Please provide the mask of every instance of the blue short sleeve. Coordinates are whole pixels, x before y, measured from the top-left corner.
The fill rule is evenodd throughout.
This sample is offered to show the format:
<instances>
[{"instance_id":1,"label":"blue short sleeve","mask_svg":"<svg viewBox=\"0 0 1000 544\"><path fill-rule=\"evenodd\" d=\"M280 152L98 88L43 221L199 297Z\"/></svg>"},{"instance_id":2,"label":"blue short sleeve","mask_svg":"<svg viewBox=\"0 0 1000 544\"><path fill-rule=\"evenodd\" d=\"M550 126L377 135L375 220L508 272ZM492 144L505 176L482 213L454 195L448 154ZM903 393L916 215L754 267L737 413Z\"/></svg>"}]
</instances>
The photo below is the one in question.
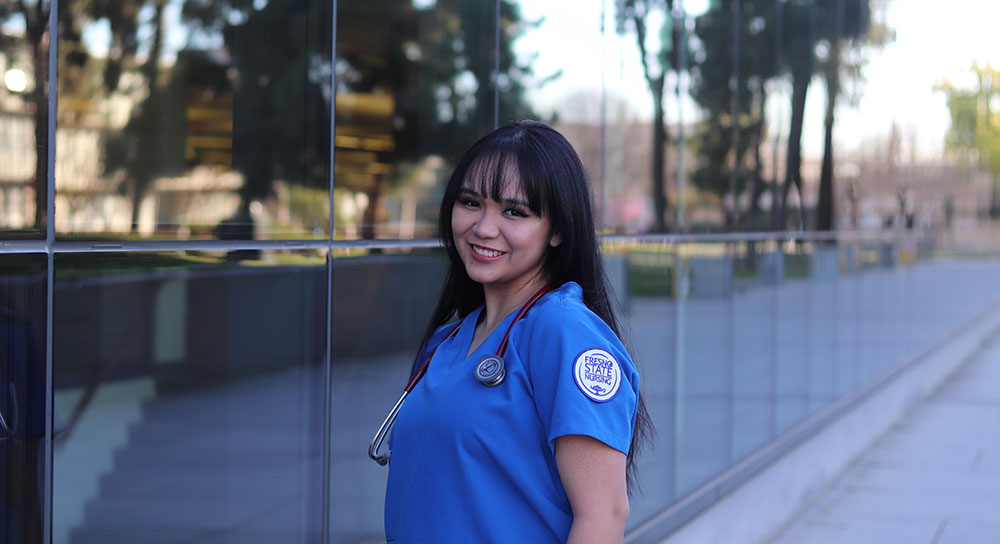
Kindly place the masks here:
<instances>
[{"instance_id":1,"label":"blue short sleeve","mask_svg":"<svg viewBox=\"0 0 1000 544\"><path fill-rule=\"evenodd\" d=\"M623 453L628 453L637 411L639 381L634 363L616 334L595 314L582 303L579 286L571 283L550 294L530 312L525 333L528 338L528 352L524 358L536 408L545 430L550 449L554 447L554 440L560 436L575 434L590 436Z\"/></svg>"}]
</instances>

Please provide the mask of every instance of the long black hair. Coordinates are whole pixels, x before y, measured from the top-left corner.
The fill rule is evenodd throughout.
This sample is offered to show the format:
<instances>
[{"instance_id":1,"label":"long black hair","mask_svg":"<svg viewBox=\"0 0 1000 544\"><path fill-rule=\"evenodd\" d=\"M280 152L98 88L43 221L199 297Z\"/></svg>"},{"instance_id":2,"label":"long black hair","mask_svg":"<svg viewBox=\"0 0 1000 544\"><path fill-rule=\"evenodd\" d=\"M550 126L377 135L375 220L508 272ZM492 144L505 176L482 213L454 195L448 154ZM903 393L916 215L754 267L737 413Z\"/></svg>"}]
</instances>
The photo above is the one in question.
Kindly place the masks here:
<instances>
[{"instance_id":1,"label":"long black hair","mask_svg":"<svg viewBox=\"0 0 1000 544\"><path fill-rule=\"evenodd\" d=\"M439 215L439 234L449 259L449 267L438 302L429 322L421 345L426 344L435 330L457 317L461 319L485 302L482 285L470 279L455 247L451 223L452 210L467 179L478 193L500 202L506 185L514 179L519 181L523 197L534 214L548 218L553 233L560 236L561 244L548 248L542 270L550 285L559 286L571 280L582 286L584 304L610 327L621 340L622 328L614 312L597 240L589 181L581 160L572 146L559 132L546 124L534 121L523 121L502 127L482 137L459 160L444 192ZM643 399L640 394L632 441L628 455L627 472L630 491L635 484L635 453L651 439L652 427Z\"/></svg>"}]
</instances>

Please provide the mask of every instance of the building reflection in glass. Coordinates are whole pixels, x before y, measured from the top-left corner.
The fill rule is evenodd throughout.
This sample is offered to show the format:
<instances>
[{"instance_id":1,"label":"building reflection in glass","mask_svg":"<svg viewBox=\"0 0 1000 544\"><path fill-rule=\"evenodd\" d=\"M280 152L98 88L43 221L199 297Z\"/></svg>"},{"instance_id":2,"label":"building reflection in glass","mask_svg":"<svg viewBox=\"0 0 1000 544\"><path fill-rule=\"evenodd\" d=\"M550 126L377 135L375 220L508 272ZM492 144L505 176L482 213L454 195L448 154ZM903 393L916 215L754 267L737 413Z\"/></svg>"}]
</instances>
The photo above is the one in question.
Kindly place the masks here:
<instances>
[{"instance_id":1,"label":"building reflection in glass","mask_svg":"<svg viewBox=\"0 0 1000 544\"><path fill-rule=\"evenodd\" d=\"M317 1L273 2L150 2L100 4L71 0L59 4L59 16L67 31L60 36L58 138L56 163L57 227L61 237L78 237L87 233L179 239L212 237L222 239L325 238L329 221L330 25L330 3Z\"/></svg>"},{"instance_id":2,"label":"building reflection in glass","mask_svg":"<svg viewBox=\"0 0 1000 544\"><path fill-rule=\"evenodd\" d=\"M13 238L39 238L44 236L48 169L47 158L44 151L48 144L48 95L47 91L48 57L48 39L47 28L49 3L41 0L32 3L8 2L0 4L0 231L8 231Z\"/></svg>"}]
</instances>

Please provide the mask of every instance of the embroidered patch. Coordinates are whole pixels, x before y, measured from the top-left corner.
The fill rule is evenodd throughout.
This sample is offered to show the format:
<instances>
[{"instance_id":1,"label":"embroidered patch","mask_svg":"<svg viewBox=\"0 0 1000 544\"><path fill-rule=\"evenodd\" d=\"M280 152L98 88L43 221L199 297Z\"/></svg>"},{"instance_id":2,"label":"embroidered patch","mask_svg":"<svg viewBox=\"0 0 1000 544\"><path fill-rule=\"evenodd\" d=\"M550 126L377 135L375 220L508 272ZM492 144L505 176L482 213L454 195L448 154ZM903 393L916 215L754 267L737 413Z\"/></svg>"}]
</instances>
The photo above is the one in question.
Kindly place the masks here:
<instances>
[{"instance_id":1,"label":"embroidered patch","mask_svg":"<svg viewBox=\"0 0 1000 544\"><path fill-rule=\"evenodd\" d=\"M577 358L574 364L574 376L576 384L587 397L596 402L606 402L614 398L621 384L621 368L617 361L606 351L597 348L584 351Z\"/></svg>"}]
</instances>

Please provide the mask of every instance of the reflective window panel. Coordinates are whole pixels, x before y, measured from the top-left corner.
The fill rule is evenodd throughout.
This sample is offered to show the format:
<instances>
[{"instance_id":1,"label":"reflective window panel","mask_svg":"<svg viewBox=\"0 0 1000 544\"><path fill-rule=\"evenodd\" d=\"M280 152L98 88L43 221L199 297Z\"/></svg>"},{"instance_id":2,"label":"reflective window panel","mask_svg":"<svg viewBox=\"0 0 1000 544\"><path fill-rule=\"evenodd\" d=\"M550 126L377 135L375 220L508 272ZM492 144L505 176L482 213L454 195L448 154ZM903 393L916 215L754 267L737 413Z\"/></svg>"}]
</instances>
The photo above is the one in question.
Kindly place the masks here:
<instances>
[{"instance_id":1,"label":"reflective window panel","mask_svg":"<svg viewBox=\"0 0 1000 544\"><path fill-rule=\"evenodd\" d=\"M637 459L637 484L630 498L629 528L635 527L670 505L675 497L673 428L677 398L675 394L678 348L676 340L678 310L675 301L675 264L676 252L673 247L663 244L625 244L605 244L605 268L621 303L618 315L625 330L627 345L640 373L642 394L655 430L652 443L643 448Z\"/></svg>"},{"instance_id":2,"label":"reflective window panel","mask_svg":"<svg viewBox=\"0 0 1000 544\"><path fill-rule=\"evenodd\" d=\"M49 59L47 30L50 5L48 1L39 0L35 2L5 2L0 5L0 238L45 238L47 205L49 100L48 87Z\"/></svg>"},{"instance_id":3,"label":"reflective window panel","mask_svg":"<svg viewBox=\"0 0 1000 544\"><path fill-rule=\"evenodd\" d=\"M605 202L617 202L621 170L606 168L610 156L618 156L621 150L618 140L618 118L612 110L618 101L609 105L606 97L613 93L605 88L605 81L609 76L606 67L615 65L612 61L614 43L613 2L601 0L574 2L547 2L543 0L517 0L502 3L501 27L510 40L500 55L502 77L498 78L499 96L499 119L501 125L526 119L536 119L550 123L572 143L581 158L593 184L595 210L600 225L605 212L617 217ZM616 183L608 183L609 175ZM647 161L642 161L642 166L648 167ZM636 180L647 180L640 175Z\"/></svg>"},{"instance_id":4,"label":"reflective window panel","mask_svg":"<svg viewBox=\"0 0 1000 544\"><path fill-rule=\"evenodd\" d=\"M46 420L46 354L45 350L46 304L46 255L1 254L0 259L0 541L15 544L42 542L43 534L44 475Z\"/></svg>"},{"instance_id":5,"label":"reflective window panel","mask_svg":"<svg viewBox=\"0 0 1000 544\"><path fill-rule=\"evenodd\" d=\"M56 419L64 422L55 442L53 460L53 542L145 543L150 537L179 542L318 542L322 526L324 428L323 363L326 335L327 268L324 254L306 251L266 251L254 256L201 252L168 252L153 254L65 254L56 256L54 326L54 382Z\"/></svg>"},{"instance_id":6,"label":"reflective window panel","mask_svg":"<svg viewBox=\"0 0 1000 544\"><path fill-rule=\"evenodd\" d=\"M65 239L85 236L239 240L286 238L326 238L329 221L329 175L331 104L331 3L318 0L238 2L156 2L139 5L118 1L96 3L79 0L59 2L61 20L56 174L58 234Z\"/></svg>"},{"instance_id":7,"label":"reflective window panel","mask_svg":"<svg viewBox=\"0 0 1000 544\"><path fill-rule=\"evenodd\" d=\"M425 328L440 291L446 268L446 257L438 250L416 250L381 254L335 254L333 275L331 435L331 483L330 511L331 541L335 543L384 543L383 510L387 468L376 464L366 454L369 443L405 386Z\"/></svg>"},{"instance_id":8,"label":"reflective window panel","mask_svg":"<svg viewBox=\"0 0 1000 544\"><path fill-rule=\"evenodd\" d=\"M808 389L811 358L815 355L811 349L809 336L812 287L810 280L812 272L812 262L806 243L796 242L786 242L782 245L783 271L781 285L776 298L775 346L776 356L776 367L774 387L775 403L773 425L777 434L783 432L806 416L808 407Z\"/></svg>"},{"instance_id":9,"label":"reflective window panel","mask_svg":"<svg viewBox=\"0 0 1000 544\"><path fill-rule=\"evenodd\" d=\"M456 160L474 141L494 127L495 101L493 74L495 66L496 4L491 2L450 2L387 0L342 0L337 2L336 115L334 203L337 239L433 237L442 190ZM501 51L509 52L519 21L505 0L500 7L508 32L501 32ZM499 78L519 78L514 67L502 68Z\"/></svg>"},{"instance_id":10,"label":"reflective window panel","mask_svg":"<svg viewBox=\"0 0 1000 544\"><path fill-rule=\"evenodd\" d=\"M727 467L732 454L732 408L734 345L734 313L733 280L734 255L729 246L715 243L693 244L678 245L679 265L683 267L679 278L677 319L680 324L675 341L683 344L676 365L676 422L674 430L676 457L676 488L679 495L686 494Z\"/></svg>"},{"instance_id":11,"label":"reflective window panel","mask_svg":"<svg viewBox=\"0 0 1000 544\"><path fill-rule=\"evenodd\" d=\"M809 344L809 351L807 379L807 412L811 413L831 403L837 396L837 382L839 378L837 369L838 353L843 344L838 342L839 324L837 320L840 302L837 296L840 277L840 270L838 249L834 243L815 242L808 244L807 249L810 261L809 292L809 303L807 309L807 337Z\"/></svg>"},{"instance_id":12,"label":"reflective window panel","mask_svg":"<svg viewBox=\"0 0 1000 544\"><path fill-rule=\"evenodd\" d=\"M777 362L776 333L776 314L783 281L783 255L775 242L744 242L733 244L734 260L732 286L733 293L732 380L732 459L736 461L767 442L774 434L773 412Z\"/></svg>"},{"instance_id":13,"label":"reflective window panel","mask_svg":"<svg viewBox=\"0 0 1000 544\"><path fill-rule=\"evenodd\" d=\"M851 241L842 241L837 245L839 274L836 283L836 317L836 357L835 372L836 394L843 394L861 382L862 378L861 349L862 321L859 317L861 301L859 257L859 245Z\"/></svg>"}]
</instances>

